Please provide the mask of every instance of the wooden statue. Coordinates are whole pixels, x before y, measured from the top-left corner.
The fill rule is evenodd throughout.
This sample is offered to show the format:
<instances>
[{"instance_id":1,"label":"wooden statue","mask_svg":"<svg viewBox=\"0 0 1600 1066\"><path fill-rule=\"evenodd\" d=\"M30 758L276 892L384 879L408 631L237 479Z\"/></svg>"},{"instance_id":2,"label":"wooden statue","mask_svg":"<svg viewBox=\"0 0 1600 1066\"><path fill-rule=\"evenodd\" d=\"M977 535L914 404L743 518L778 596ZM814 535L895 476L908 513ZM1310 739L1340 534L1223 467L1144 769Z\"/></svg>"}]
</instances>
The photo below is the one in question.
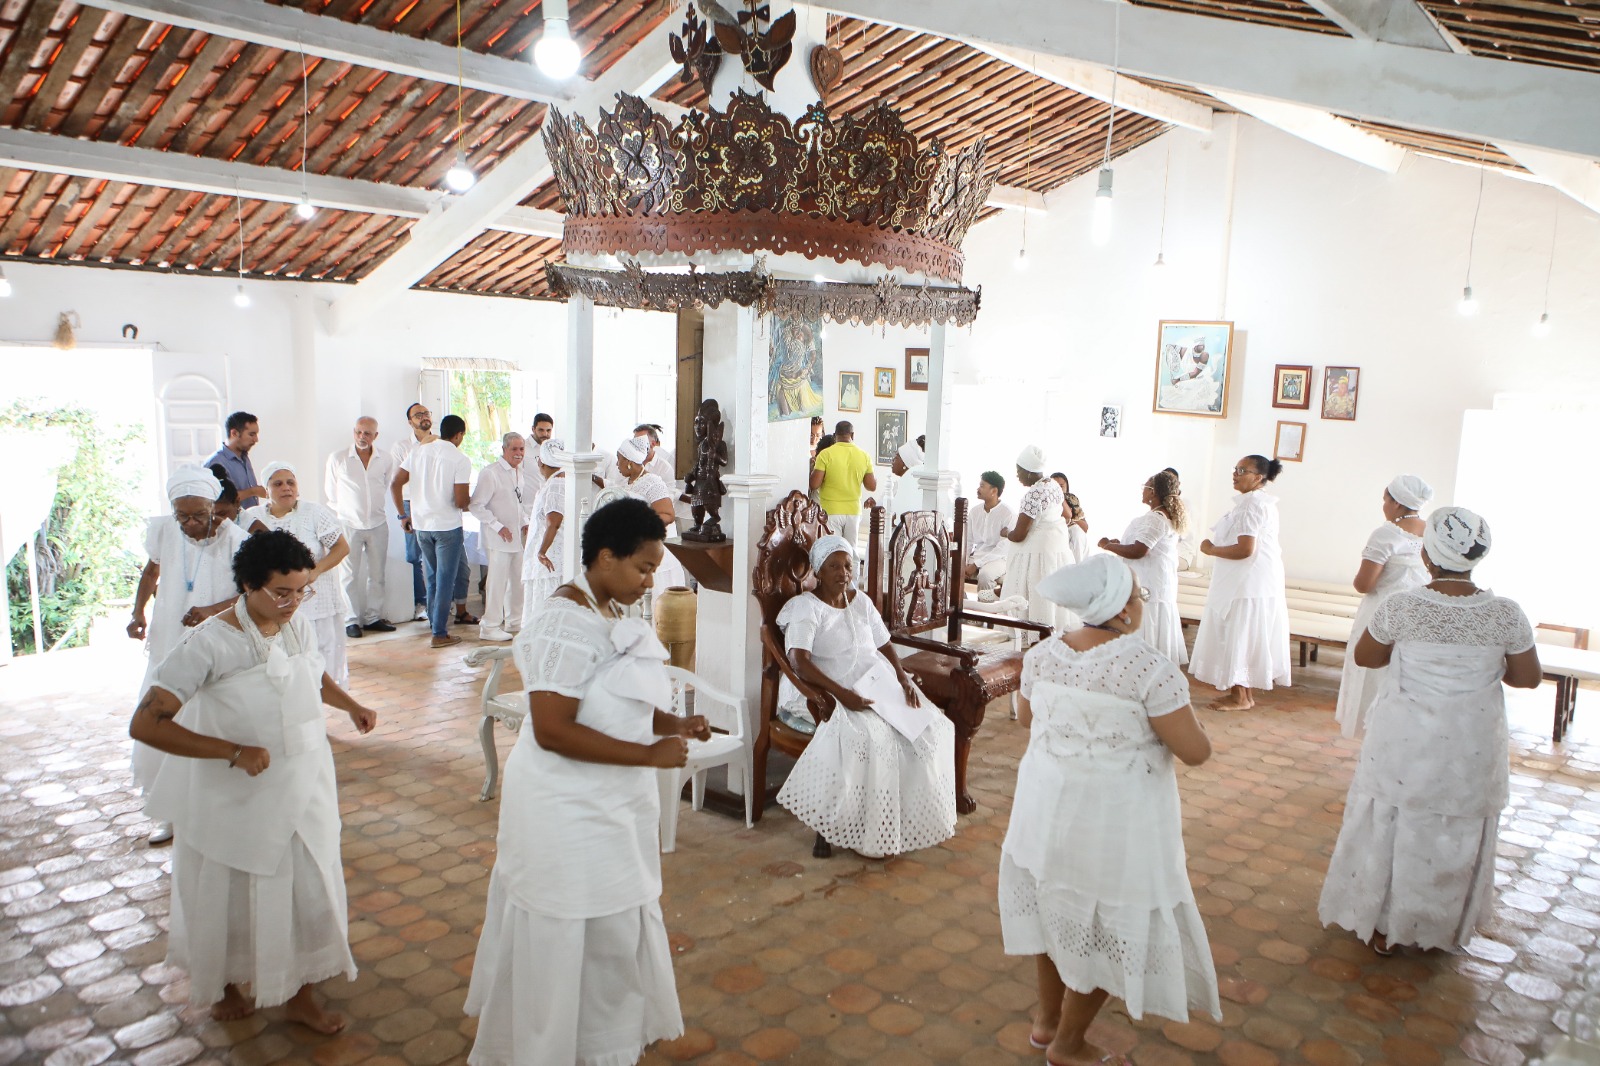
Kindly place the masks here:
<instances>
[{"instance_id":1,"label":"wooden statue","mask_svg":"<svg viewBox=\"0 0 1600 1066\"><path fill-rule=\"evenodd\" d=\"M685 480L685 490L690 500L694 526L682 535L683 539L705 542L723 542L726 538L720 526L720 510L727 491L719 472L729 462L728 449L724 439L725 426L716 399L704 399L694 419L695 461Z\"/></svg>"}]
</instances>

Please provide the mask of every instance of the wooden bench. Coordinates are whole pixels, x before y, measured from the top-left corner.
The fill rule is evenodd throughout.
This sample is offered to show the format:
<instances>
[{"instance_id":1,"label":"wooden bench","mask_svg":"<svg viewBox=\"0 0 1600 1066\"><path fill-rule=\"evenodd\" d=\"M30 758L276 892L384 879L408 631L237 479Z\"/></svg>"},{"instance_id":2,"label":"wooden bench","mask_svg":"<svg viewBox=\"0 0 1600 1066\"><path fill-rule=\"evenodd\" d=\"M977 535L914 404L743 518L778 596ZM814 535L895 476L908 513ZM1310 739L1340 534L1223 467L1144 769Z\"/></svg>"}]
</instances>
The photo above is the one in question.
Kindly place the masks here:
<instances>
[{"instance_id":1,"label":"wooden bench","mask_svg":"<svg viewBox=\"0 0 1600 1066\"><path fill-rule=\"evenodd\" d=\"M1317 650L1323 646L1345 648L1348 642L1355 612L1362 597L1347 586L1342 590L1332 583L1296 579L1286 581L1286 593L1292 642L1299 647L1299 665L1303 668L1317 659ZM1199 623L1209 589L1209 573L1184 571L1179 573L1178 603L1181 621L1186 625Z\"/></svg>"},{"instance_id":2,"label":"wooden bench","mask_svg":"<svg viewBox=\"0 0 1600 1066\"><path fill-rule=\"evenodd\" d=\"M1554 681L1557 685L1552 734L1552 742L1561 743L1574 718L1577 690L1582 681L1600 681L1600 652L1588 651L1589 635L1587 628L1541 623L1535 626L1535 639L1545 680Z\"/></svg>"}]
</instances>

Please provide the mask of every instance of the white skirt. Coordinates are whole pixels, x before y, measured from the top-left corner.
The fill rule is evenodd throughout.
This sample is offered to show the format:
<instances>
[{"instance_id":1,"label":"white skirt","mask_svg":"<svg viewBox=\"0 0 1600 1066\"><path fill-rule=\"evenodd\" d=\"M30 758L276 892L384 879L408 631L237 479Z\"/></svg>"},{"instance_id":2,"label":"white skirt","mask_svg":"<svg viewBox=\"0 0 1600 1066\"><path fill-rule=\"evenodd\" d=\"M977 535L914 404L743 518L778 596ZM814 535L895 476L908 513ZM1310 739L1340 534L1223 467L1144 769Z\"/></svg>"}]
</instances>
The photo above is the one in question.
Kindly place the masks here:
<instances>
[{"instance_id":1,"label":"white skirt","mask_svg":"<svg viewBox=\"0 0 1600 1066\"><path fill-rule=\"evenodd\" d=\"M954 779L954 732L952 723L940 714L914 742L909 742L882 718L871 711L851 711L839 705L828 720L820 724L777 796L778 802L831 844L874 856L897 855L937 844L953 836L956 822Z\"/></svg>"},{"instance_id":2,"label":"white skirt","mask_svg":"<svg viewBox=\"0 0 1600 1066\"><path fill-rule=\"evenodd\" d=\"M563 583L559 573L545 572L544 576L523 580L524 589L523 610L521 624L524 628L530 625L538 609Z\"/></svg>"},{"instance_id":3,"label":"white skirt","mask_svg":"<svg viewBox=\"0 0 1600 1066\"><path fill-rule=\"evenodd\" d=\"M1181 666L1189 661L1180 614L1176 602L1153 598L1144 607L1139 635L1159 652L1174 663Z\"/></svg>"},{"instance_id":4,"label":"white skirt","mask_svg":"<svg viewBox=\"0 0 1600 1066\"><path fill-rule=\"evenodd\" d=\"M600 918L560 919L533 914L510 901L497 869L490 874L486 914L464 1010L479 1019L476 1041L467 1061L473 1066L546 1066L571 1063L575 1066L632 1066L656 1040L676 1038L684 1032L666 930L658 902Z\"/></svg>"},{"instance_id":5,"label":"white skirt","mask_svg":"<svg viewBox=\"0 0 1600 1066\"><path fill-rule=\"evenodd\" d=\"M331 679L342 688L347 687L349 675L344 617L342 613L311 620L311 625L316 638L318 649L324 661L324 670Z\"/></svg>"},{"instance_id":6,"label":"white skirt","mask_svg":"<svg viewBox=\"0 0 1600 1066\"><path fill-rule=\"evenodd\" d=\"M1068 609L1052 602L1037 592L1037 585L1046 577L1075 561L1070 548L1070 540L1065 523L1057 521L1050 523L1036 523L1022 542L1014 544L1008 560L999 598L1021 597L1028 602L1028 620L1052 626L1058 633L1081 628L1081 621Z\"/></svg>"},{"instance_id":7,"label":"white skirt","mask_svg":"<svg viewBox=\"0 0 1600 1066\"><path fill-rule=\"evenodd\" d=\"M1286 604L1282 598L1237 598L1217 607L1208 599L1201 618L1190 668L1193 677L1220 690L1242 685L1252 689L1270 690L1275 685L1290 685L1290 637Z\"/></svg>"},{"instance_id":8,"label":"white skirt","mask_svg":"<svg viewBox=\"0 0 1600 1066\"><path fill-rule=\"evenodd\" d=\"M1464 946L1493 909L1498 816L1485 818L1461 817L1398 808L1352 790L1319 902L1319 917L1323 924L1344 927L1365 941L1382 932L1391 943L1446 949Z\"/></svg>"},{"instance_id":9,"label":"white skirt","mask_svg":"<svg viewBox=\"0 0 1600 1066\"><path fill-rule=\"evenodd\" d=\"M1351 634L1346 647L1335 716L1344 737L1356 737L1364 732L1367 714L1378 694L1385 676L1386 668L1370 669L1359 667L1355 661L1355 650L1360 637L1386 596L1368 594L1361 600L1353 619Z\"/></svg>"}]
</instances>

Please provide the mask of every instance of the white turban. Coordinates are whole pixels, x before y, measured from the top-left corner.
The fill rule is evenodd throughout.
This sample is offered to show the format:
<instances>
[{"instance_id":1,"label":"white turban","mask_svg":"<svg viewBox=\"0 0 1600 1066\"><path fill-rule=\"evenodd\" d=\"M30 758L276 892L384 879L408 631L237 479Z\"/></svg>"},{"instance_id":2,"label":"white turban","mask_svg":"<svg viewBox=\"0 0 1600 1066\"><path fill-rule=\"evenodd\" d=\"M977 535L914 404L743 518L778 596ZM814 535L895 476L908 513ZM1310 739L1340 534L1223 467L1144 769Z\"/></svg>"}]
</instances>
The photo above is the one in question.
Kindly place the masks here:
<instances>
[{"instance_id":1,"label":"white turban","mask_svg":"<svg viewBox=\"0 0 1600 1066\"><path fill-rule=\"evenodd\" d=\"M221 493L221 483L209 469L196 465L183 465L175 469L165 485L169 502L185 497L200 497L214 502Z\"/></svg>"},{"instance_id":2,"label":"white turban","mask_svg":"<svg viewBox=\"0 0 1600 1066\"><path fill-rule=\"evenodd\" d=\"M1046 459L1041 449L1034 445L1028 445L1017 457L1016 464L1019 469L1034 473L1043 473L1046 466Z\"/></svg>"},{"instance_id":3,"label":"white turban","mask_svg":"<svg viewBox=\"0 0 1600 1066\"><path fill-rule=\"evenodd\" d=\"M1409 474L1403 474L1394 478L1387 487L1388 494L1396 502L1414 510L1424 506L1433 498L1434 490L1430 485L1418 476Z\"/></svg>"},{"instance_id":4,"label":"white turban","mask_svg":"<svg viewBox=\"0 0 1600 1066\"><path fill-rule=\"evenodd\" d=\"M557 453L565 450L564 442L559 439L551 438L539 445L538 458L543 465L556 469L560 465L557 459Z\"/></svg>"},{"instance_id":5,"label":"white turban","mask_svg":"<svg viewBox=\"0 0 1600 1066\"><path fill-rule=\"evenodd\" d=\"M290 463L281 460L268 463L260 475L262 485L268 484L275 473L286 470L298 479L297 473Z\"/></svg>"},{"instance_id":6,"label":"white turban","mask_svg":"<svg viewBox=\"0 0 1600 1066\"><path fill-rule=\"evenodd\" d=\"M817 539L813 544L810 550L809 557L811 568L814 573L819 571L829 558L835 553L844 552L850 553L853 560L854 554L851 544L843 537L836 534L829 534Z\"/></svg>"},{"instance_id":7,"label":"white turban","mask_svg":"<svg viewBox=\"0 0 1600 1066\"><path fill-rule=\"evenodd\" d=\"M909 441L898 449L897 455L909 470L921 466L924 457L922 451L914 441Z\"/></svg>"},{"instance_id":8,"label":"white turban","mask_svg":"<svg viewBox=\"0 0 1600 1066\"><path fill-rule=\"evenodd\" d=\"M643 464L647 459L649 452L649 445L648 438L634 436L624 441L617 449L617 454L621 457L637 464Z\"/></svg>"},{"instance_id":9,"label":"white turban","mask_svg":"<svg viewBox=\"0 0 1600 1066\"><path fill-rule=\"evenodd\" d=\"M1423 537L1426 554L1439 567L1456 572L1469 572L1482 561L1493 541L1487 522L1472 511L1459 507L1443 507L1429 514Z\"/></svg>"},{"instance_id":10,"label":"white turban","mask_svg":"<svg viewBox=\"0 0 1600 1066\"><path fill-rule=\"evenodd\" d=\"M1077 614L1086 624L1098 626L1123 610L1133 593L1134 581L1132 570L1119 558L1110 554L1094 554L1081 563L1066 566L1043 578L1036 587L1039 594Z\"/></svg>"}]
</instances>

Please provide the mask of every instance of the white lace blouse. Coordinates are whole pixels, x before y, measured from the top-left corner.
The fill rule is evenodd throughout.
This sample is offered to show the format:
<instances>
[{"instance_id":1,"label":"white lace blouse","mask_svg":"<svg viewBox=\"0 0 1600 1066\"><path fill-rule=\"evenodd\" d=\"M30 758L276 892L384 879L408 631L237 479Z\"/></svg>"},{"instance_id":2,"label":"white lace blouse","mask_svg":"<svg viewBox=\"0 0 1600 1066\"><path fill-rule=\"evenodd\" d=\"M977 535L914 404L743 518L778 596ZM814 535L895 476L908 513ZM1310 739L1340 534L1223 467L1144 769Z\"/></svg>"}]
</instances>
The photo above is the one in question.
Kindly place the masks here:
<instances>
[{"instance_id":1,"label":"white lace blouse","mask_svg":"<svg viewBox=\"0 0 1600 1066\"><path fill-rule=\"evenodd\" d=\"M1527 651L1534 646L1533 629L1525 613L1515 601L1494 595L1492 590L1481 589L1469 596L1448 596L1428 588L1422 587L1393 595L1378 608L1367 628L1375 640L1388 645L1403 641L1445 645L1503 648L1508 655Z\"/></svg>"},{"instance_id":2,"label":"white lace blouse","mask_svg":"<svg viewBox=\"0 0 1600 1066\"><path fill-rule=\"evenodd\" d=\"M1019 513L1037 522L1043 517L1062 515L1064 505L1064 494L1058 483L1052 478L1045 477L1029 488L1022 501Z\"/></svg>"},{"instance_id":3,"label":"white lace blouse","mask_svg":"<svg viewBox=\"0 0 1600 1066\"><path fill-rule=\"evenodd\" d=\"M1057 637L1039 642L1026 654L1020 684L1022 697L1032 700L1035 683L1045 682L1126 699L1143 705L1147 717L1159 717L1177 711L1191 702L1188 681L1178 667L1136 634L1127 634L1085 651L1077 652Z\"/></svg>"}]
</instances>

